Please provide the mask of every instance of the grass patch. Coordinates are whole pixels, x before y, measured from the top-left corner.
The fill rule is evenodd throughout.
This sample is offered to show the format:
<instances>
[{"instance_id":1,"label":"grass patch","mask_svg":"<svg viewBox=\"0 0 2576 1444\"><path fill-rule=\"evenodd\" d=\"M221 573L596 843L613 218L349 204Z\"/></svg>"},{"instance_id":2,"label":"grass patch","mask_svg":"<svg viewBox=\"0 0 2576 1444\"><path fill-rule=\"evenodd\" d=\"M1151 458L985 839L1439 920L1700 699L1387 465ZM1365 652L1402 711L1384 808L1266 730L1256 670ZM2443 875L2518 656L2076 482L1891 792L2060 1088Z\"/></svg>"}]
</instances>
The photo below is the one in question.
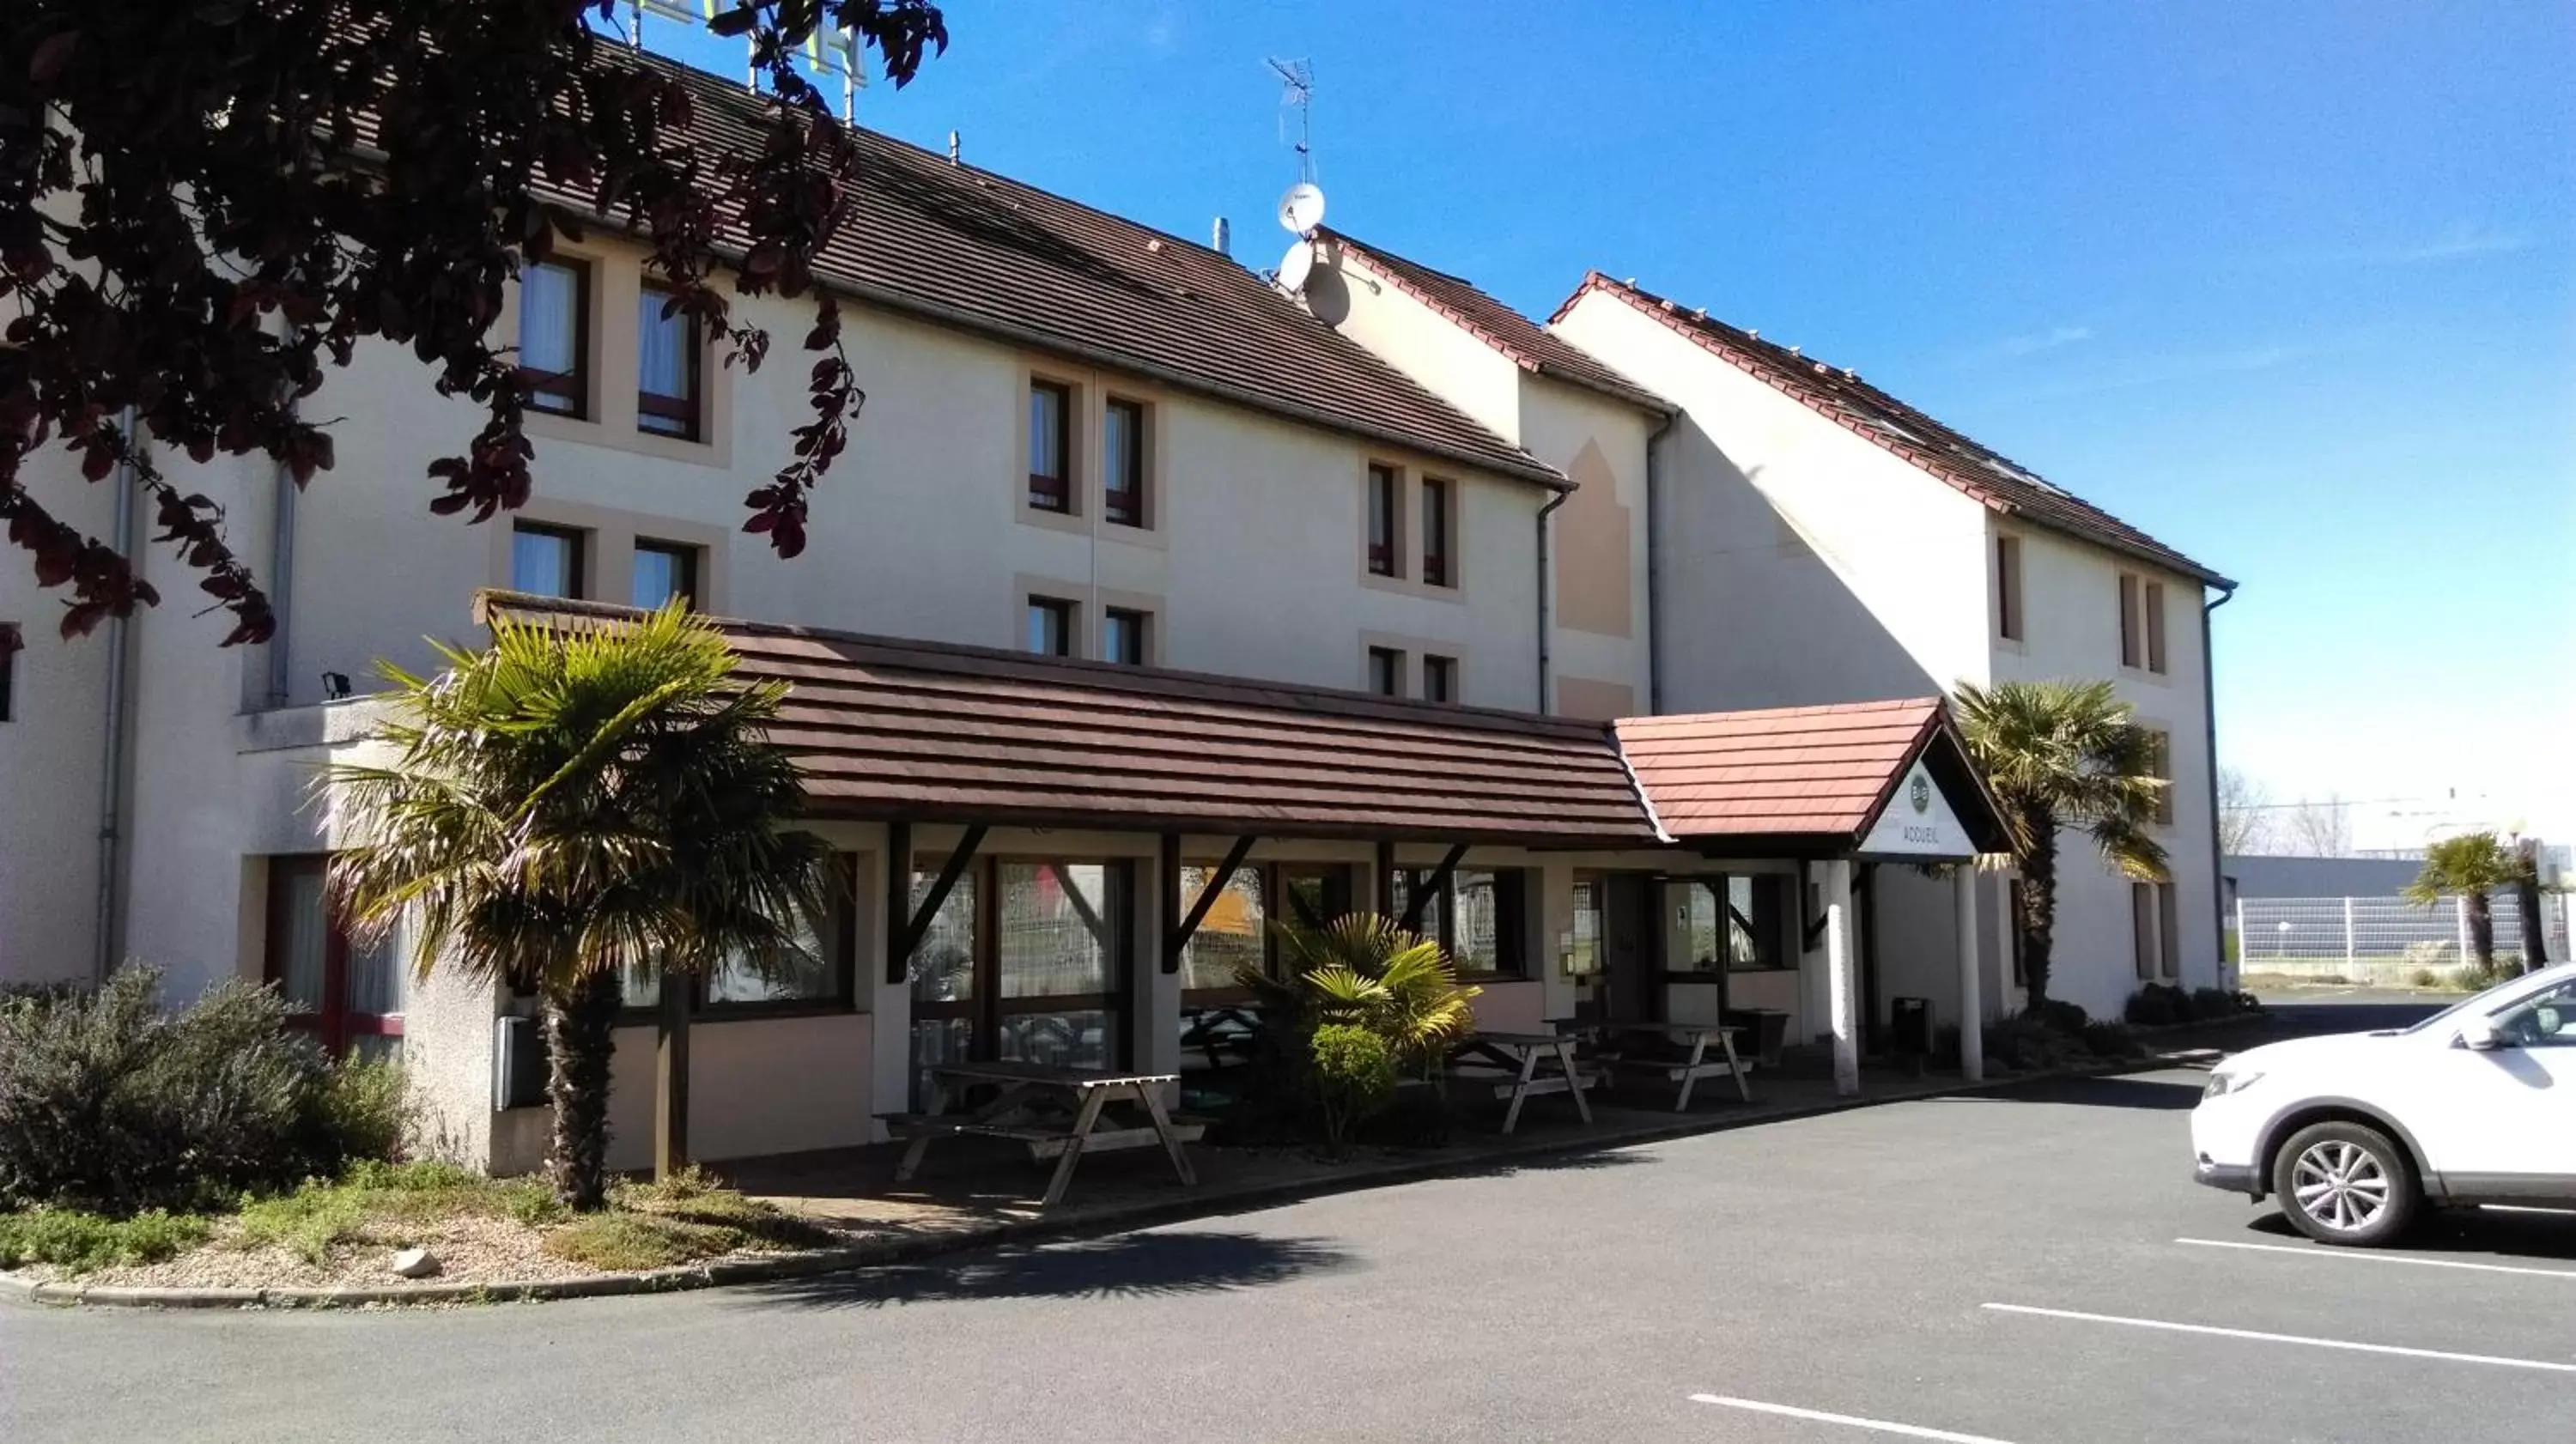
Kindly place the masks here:
<instances>
[{"instance_id":1,"label":"grass patch","mask_svg":"<svg viewBox=\"0 0 2576 1444\"><path fill-rule=\"evenodd\" d=\"M398 1165L362 1163L336 1181L310 1181L289 1194L243 1202L237 1243L245 1249L277 1244L319 1268L336 1245L405 1245L415 1242L436 1222L461 1215L507 1217L528 1225L544 1225L567 1215L540 1183L533 1180L494 1180L448 1164L417 1162Z\"/></svg>"},{"instance_id":2,"label":"grass patch","mask_svg":"<svg viewBox=\"0 0 2576 1444\"><path fill-rule=\"evenodd\" d=\"M734 1191L693 1166L669 1180L619 1183L612 1187L607 1211L575 1218L549 1234L544 1247L554 1255L607 1271L628 1271L670 1267L745 1250L814 1248L834 1242L829 1232Z\"/></svg>"},{"instance_id":3,"label":"grass patch","mask_svg":"<svg viewBox=\"0 0 2576 1444\"><path fill-rule=\"evenodd\" d=\"M202 1243L212 1231L211 1221L201 1216L152 1210L119 1220L77 1210L39 1209L17 1214L0 1214L0 1267L14 1268L37 1263L54 1265L73 1275L105 1267L148 1264L161 1261Z\"/></svg>"}]
</instances>

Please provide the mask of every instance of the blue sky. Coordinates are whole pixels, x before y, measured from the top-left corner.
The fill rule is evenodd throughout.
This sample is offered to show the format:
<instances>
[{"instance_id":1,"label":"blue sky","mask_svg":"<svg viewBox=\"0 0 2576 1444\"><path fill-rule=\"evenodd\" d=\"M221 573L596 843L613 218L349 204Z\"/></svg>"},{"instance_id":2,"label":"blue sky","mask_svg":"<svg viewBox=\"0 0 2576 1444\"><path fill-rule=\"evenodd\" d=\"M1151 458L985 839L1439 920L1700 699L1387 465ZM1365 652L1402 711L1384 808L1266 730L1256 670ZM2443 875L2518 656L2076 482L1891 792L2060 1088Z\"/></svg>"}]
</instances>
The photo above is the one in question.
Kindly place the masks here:
<instances>
[{"instance_id":1,"label":"blue sky","mask_svg":"<svg viewBox=\"0 0 2576 1444\"><path fill-rule=\"evenodd\" d=\"M1312 60L1316 165L1336 226L1446 270L1542 317L1595 265L1861 373L2245 584L2217 619L2221 754L2281 798L2487 791L2560 839L2576 838L2576 35L2569 0L2451 6L2369 3L1672 3L1008 3L954 0L952 49L901 94L881 85L861 101L864 122L931 147L958 129L970 161L1196 239L1229 215L1239 256L1263 265L1285 240L1269 216L1293 169L1265 56ZM739 52L664 24L655 45L730 71Z\"/></svg>"}]
</instances>

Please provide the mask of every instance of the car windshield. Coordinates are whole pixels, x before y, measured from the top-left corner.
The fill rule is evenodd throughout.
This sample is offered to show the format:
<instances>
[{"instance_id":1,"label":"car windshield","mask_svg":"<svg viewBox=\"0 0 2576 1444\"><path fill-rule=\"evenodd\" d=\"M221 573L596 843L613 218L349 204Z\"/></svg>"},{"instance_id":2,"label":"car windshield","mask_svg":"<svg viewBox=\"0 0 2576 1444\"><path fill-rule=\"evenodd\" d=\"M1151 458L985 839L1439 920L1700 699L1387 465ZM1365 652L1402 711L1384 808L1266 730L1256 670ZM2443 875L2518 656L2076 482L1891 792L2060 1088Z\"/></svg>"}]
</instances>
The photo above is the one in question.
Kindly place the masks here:
<instances>
[{"instance_id":1,"label":"car windshield","mask_svg":"<svg viewBox=\"0 0 2576 1444\"><path fill-rule=\"evenodd\" d=\"M2405 1034L2415 1034L2434 1030L2444 1023L2473 1012L2487 1013L2509 996L2576 978L2576 964L2563 964L2537 973L2511 978L2454 1004L2407 1028L2393 1031Z\"/></svg>"}]
</instances>

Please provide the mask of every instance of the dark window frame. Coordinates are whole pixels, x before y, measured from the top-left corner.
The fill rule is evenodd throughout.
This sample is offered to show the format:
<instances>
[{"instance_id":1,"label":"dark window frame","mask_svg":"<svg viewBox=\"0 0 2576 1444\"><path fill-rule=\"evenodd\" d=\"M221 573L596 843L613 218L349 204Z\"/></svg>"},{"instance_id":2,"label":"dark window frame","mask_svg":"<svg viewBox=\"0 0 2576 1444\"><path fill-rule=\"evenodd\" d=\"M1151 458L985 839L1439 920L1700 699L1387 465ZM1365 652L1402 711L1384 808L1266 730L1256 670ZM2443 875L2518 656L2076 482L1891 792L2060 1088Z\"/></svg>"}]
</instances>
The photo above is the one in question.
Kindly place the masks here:
<instances>
[{"instance_id":1,"label":"dark window frame","mask_svg":"<svg viewBox=\"0 0 2576 1444\"><path fill-rule=\"evenodd\" d=\"M1420 483L1422 525L1420 579L1425 585L1452 589L1456 584L1452 539L1456 487L1449 479L1425 476Z\"/></svg>"},{"instance_id":2,"label":"dark window frame","mask_svg":"<svg viewBox=\"0 0 2576 1444\"><path fill-rule=\"evenodd\" d=\"M1023 649L1028 655L1067 658L1073 657L1080 651L1079 638L1080 607L1075 601L1032 592L1027 596L1023 616ZM1034 640L1029 626L1042 611L1056 623L1059 645L1055 650L1043 650L1028 644Z\"/></svg>"},{"instance_id":3,"label":"dark window frame","mask_svg":"<svg viewBox=\"0 0 2576 1444\"><path fill-rule=\"evenodd\" d=\"M1103 607L1099 660L1125 665L1146 666L1151 664L1151 653L1153 613L1144 609L1123 607ZM1132 644L1132 655L1116 655L1111 636L1121 629Z\"/></svg>"},{"instance_id":4,"label":"dark window frame","mask_svg":"<svg viewBox=\"0 0 2576 1444\"><path fill-rule=\"evenodd\" d=\"M1458 693L1459 658L1426 652L1422 657L1421 701L1456 705L1460 700Z\"/></svg>"},{"instance_id":5,"label":"dark window frame","mask_svg":"<svg viewBox=\"0 0 2576 1444\"><path fill-rule=\"evenodd\" d=\"M968 1021L968 1057L991 1062L999 1050L1002 1019L1017 1015L1101 1011L1113 1017L1117 1036L1107 1067L1127 1068L1135 1054L1140 999L1139 950L1142 942L1132 921L1138 873L1137 860L1123 857L1010 855L977 857L971 865L974 899L969 997L950 1000L909 999L909 1023ZM1105 972L1109 990L1101 993L1003 996L1000 977L1000 866L1006 864L1047 868L1102 867L1108 896L1103 899L1102 916L1112 921L1114 942ZM915 881L937 874L947 859L940 854L917 853L913 864ZM906 1031L907 1071L913 1068L909 1026Z\"/></svg>"},{"instance_id":6,"label":"dark window frame","mask_svg":"<svg viewBox=\"0 0 2576 1444\"><path fill-rule=\"evenodd\" d=\"M573 329L570 349L574 364L569 372L545 372L522 364L516 372L529 392L529 408L539 413L574 420L592 420L590 375L592 370L591 339L596 270L587 259L557 255L537 265L560 268L572 274L575 290ZM523 295L518 343L524 355L526 316ZM559 407L545 404L544 397L559 398L568 404Z\"/></svg>"},{"instance_id":7,"label":"dark window frame","mask_svg":"<svg viewBox=\"0 0 2576 1444\"><path fill-rule=\"evenodd\" d=\"M24 633L20 623L0 623L0 724L14 720L17 660L24 647Z\"/></svg>"},{"instance_id":8,"label":"dark window frame","mask_svg":"<svg viewBox=\"0 0 2576 1444\"><path fill-rule=\"evenodd\" d=\"M667 302L673 293L664 287L648 283L639 290L637 365L638 431L645 434L692 442L705 440L704 330L697 316L683 312L672 318L681 322L685 329L686 382L689 396L673 397L644 389L640 372L642 351L640 332L644 305L658 297ZM678 422L676 429L667 429L646 424L649 416Z\"/></svg>"},{"instance_id":9,"label":"dark window frame","mask_svg":"<svg viewBox=\"0 0 2576 1444\"><path fill-rule=\"evenodd\" d=\"M2117 574L2117 603L2119 622L2119 658L2121 667L2141 669L2144 659L2143 616L2143 579L2134 573L2124 571Z\"/></svg>"},{"instance_id":10,"label":"dark window frame","mask_svg":"<svg viewBox=\"0 0 2576 1444\"><path fill-rule=\"evenodd\" d=\"M511 579L515 589L518 580L516 556L517 537L524 535L555 538L565 542L570 563L567 590L560 594L566 599L586 599L590 586L589 532L584 529L530 520L513 521L512 529L513 545Z\"/></svg>"},{"instance_id":11,"label":"dark window frame","mask_svg":"<svg viewBox=\"0 0 2576 1444\"><path fill-rule=\"evenodd\" d=\"M700 589L703 547L651 538L638 537L633 544L637 557L650 554L675 558L676 594L693 610L703 610L704 599ZM633 595L633 574L630 570L630 603L639 607L648 605Z\"/></svg>"},{"instance_id":12,"label":"dark window frame","mask_svg":"<svg viewBox=\"0 0 2576 1444\"><path fill-rule=\"evenodd\" d=\"M1516 867L1461 867L1451 870L1423 904L1416 919L1418 933L1438 941L1463 979L1529 979L1535 976L1531 970L1528 905L1539 869ZM1495 960L1492 967L1471 967L1459 957L1457 949L1458 878L1467 873L1493 877L1496 896ZM1402 897L1393 913L1399 919L1413 907L1413 898L1427 887L1433 869L1398 867L1393 880L1401 885Z\"/></svg>"},{"instance_id":13,"label":"dark window frame","mask_svg":"<svg viewBox=\"0 0 2576 1444\"><path fill-rule=\"evenodd\" d=\"M1399 562L1402 474L1397 467L1372 461L1367 467L1366 490L1367 535L1365 546L1367 569L1371 575L1393 578L1400 576Z\"/></svg>"},{"instance_id":14,"label":"dark window frame","mask_svg":"<svg viewBox=\"0 0 2576 1444\"><path fill-rule=\"evenodd\" d=\"M1069 384L1032 376L1024 403L1028 409L1023 422L1030 450L1024 503L1029 509L1059 515L1074 515L1076 510L1073 493L1074 455L1074 388ZM1061 474L1051 475L1040 471L1037 438L1039 428L1035 405L1041 393L1053 400L1053 447Z\"/></svg>"},{"instance_id":15,"label":"dark window frame","mask_svg":"<svg viewBox=\"0 0 2576 1444\"><path fill-rule=\"evenodd\" d=\"M709 997L711 975L689 976L691 1023L750 1021L782 1018L849 1015L867 1011L861 1006L858 987L859 924L857 898L867 853L835 851L831 854L833 874L828 920L833 935L825 941L834 995L827 998L784 998L749 1000L719 1000ZM622 1006L616 1027L652 1026L658 1022L658 1001Z\"/></svg>"},{"instance_id":16,"label":"dark window frame","mask_svg":"<svg viewBox=\"0 0 2576 1444\"><path fill-rule=\"evenodd\" d=\"M1997 609L1997 631L2002 640L2025 642L2024 591L2022 565L2023 546L2019 536L2004 534L1996 536Z\"/></svg>"},{"instance_id":17,"label":"dark window frame","mask_svg":"<svg viewBox=\"0 0 2576 1444\"><path fill-rule=\"evenodd\" d=\"M1103 520L1107 523L1141 529L1151 529L1149 409L1144 403L1114 396L1105 402L1103 418L1104 464ZM1117 431L1110 418L1124 417L1128 444L1119 465L1110 465L1108 442Z\"/></svg>"},{"instance_id":18,"label":"dark window frame","mask_svg":"<svg viewBox=\"0 0 2576 1444\"><path fill-rule=\"evenodd\" d=\"M1406 654L1403 649L1372 645L1367 648L1368 690L1374 695L1399 699L1405 696L1405 670ZM1384 682L1381 686L1381 672Z\"/></svg>"},{"instance_id":19,"label":"dark window frame","mask_svg":"<svg viewBox=\"0 0 2576 1444\"><path fill-rule=\"evenodd\" d=\"M2144 667L2151 675L2168 675L2167 628L2165 615L2166 589L2162 582L2142 577L2140 581L2140 609L2144 635L2143 641Z\"/></svg>"},{"instance_id":20,"label":"dark window frame","mask_svg":"<svg viewBox=\"0 0 2576 1444\"><path fill-rule=\"evenodd\" d=\"M1693 885L1693 905L1701 895L1709 899L1713 924L1714 967L1702 969L1688 956L1676 960L1691 966L1666 966L1662 977L1669 982L1705 981L1713 974L1744 974L1795 971L1800 967L1800 950L1793 936L1796 879L1786 874L1763 872L1731 872L1675 876L1668 881ZM1735 909L1729 887L1738 878L1750 883L1754 892L1750 914ZM1753 943L1753 958L1739 963L1730 942L1737 928Z\"/></svg>"},{"instance_id":21,"label":"dark window frame","mask_svg":"<svg viewBox=\"0 0 2576 1444\"><path fill-rule=\"evenodd\" d=\"M285 944L291 933L289 880L299 876L314 877L323 881L324 915L323 999L318 1011L289 1013L286 1026L312 1035L331 1057L343 1056L357 1037L403 1038L404 1014L354 1014L348 1008L350 937L344 920L327 884L328 855L318 854L282 854L268 857L264 916L266 932L262 949L263 980L282 989L285 979Z\"/></svg>"}]
</instances>

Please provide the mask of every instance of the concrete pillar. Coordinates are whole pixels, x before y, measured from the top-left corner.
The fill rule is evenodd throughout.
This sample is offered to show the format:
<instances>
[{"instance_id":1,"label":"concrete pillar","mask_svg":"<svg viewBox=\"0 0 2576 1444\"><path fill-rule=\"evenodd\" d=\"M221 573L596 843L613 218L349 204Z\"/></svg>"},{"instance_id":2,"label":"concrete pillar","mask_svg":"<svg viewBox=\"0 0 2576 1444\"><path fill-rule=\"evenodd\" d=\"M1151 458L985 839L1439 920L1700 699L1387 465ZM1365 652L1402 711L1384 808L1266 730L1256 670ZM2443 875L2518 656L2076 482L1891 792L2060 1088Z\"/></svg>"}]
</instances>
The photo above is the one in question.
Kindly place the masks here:
<instances>
[{"instance_id":1,"label":"concrete pillar","mask_svg":"<svg viewBox=\"0 0 2576 1444\"><path fill-rule=\"evenodd\" d=\"M1852 863L1837 859L1824 865L1828 1008L1832 1040L1835 1088L1838 1096L1855 1096L1860 1092L1857 963L1853 931Z\"/></svg>"},{"instance_id":2,"label":"concrete pillar","mask_svg":"<svg viewBox=\"0 0 2576 1444\"><path fill-rule=\"evenodd\" d=\"M1954 875L1960 999L1959 1009L1960 1059L1964 1079L1971 1082L1981 1081L1985 1073L1982 1052L1982 1024L1984 1020L1977 900L1978 878L1974 865L1961 865Z\"/></svg>"}]
</instances>

